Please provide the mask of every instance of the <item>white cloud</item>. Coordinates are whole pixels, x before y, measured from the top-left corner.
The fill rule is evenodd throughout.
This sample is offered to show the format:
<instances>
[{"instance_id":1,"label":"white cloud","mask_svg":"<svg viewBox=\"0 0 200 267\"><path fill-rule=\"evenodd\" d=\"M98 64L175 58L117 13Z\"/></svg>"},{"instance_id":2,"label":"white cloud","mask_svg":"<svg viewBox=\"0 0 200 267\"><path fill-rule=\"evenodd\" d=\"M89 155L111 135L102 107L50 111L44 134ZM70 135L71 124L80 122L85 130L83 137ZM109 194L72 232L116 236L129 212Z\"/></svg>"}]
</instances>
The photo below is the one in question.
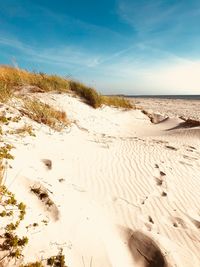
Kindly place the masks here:
<instances>
[{"instance_id":1,"label":"white cloud","mask_svg":"<svg viewBox=\"0 0 200 267\"><path fill-rule=\"evenodd\" d=\"M99 64L100 58L100 56L91 54L85 51L85 52L79 48L74 46L61 45L57 47L51 48L45 48L47 49L37 47L33 47L22 42L15 38L5 37L0 37L0 45L11 47L17 49L23 53L24 55L23 57L28 59L29 57L27 56L32 56L31 61L47 63L55 64L59 64L62 66L68 66L69 64L73 65L89 67L90 68L94 67Z\"/></svg>"}]
</instances>

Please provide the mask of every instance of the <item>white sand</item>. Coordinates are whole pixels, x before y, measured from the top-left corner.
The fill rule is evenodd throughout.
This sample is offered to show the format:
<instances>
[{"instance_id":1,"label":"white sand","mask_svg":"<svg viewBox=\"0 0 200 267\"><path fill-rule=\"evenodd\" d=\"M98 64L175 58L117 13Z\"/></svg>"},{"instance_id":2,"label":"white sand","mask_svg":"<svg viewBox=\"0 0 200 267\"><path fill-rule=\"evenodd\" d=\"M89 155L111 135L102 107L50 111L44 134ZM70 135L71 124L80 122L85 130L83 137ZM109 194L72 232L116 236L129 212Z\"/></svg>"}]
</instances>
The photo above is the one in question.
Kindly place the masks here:
<instances>
[{"instance_id":1,"label":"white sand","mask_svg":"<svg viewBox=\"0 0 200 267\"><path fill-rule=\"evenodd\" d=\"M191 119L200 120L200 100L192 100L178 99L158 98L149 98L151 97L145 98L139 98L141 97L133 98L135 97L131 98L136 104L137 107L141 107L146 110L148 111L157 112L168 115L168 116L173 117L183 117L187 119L189 118Z\"/></svg>"},{"instance_id":2,"label":"white sand","mask_svg":"<svg viewBox=\"0 0 200 267\"><path fill-rule=\"evenodd\" d=\"M23 222L19 228L18 234L28 236L30 242L24 250L25 262L40 260L57 253L59 247L63 247L68 267L99 267L166 266L163 259L171 266L186 267L200 267L200 132L200 128L183 128L168 130L180 124L180 119L170 119L155 125L150 122L148 117L138 110L126 111L105 107L95 110L83 103L78 99L66 95L52 94L38 94L41 100L65 110L69 118L73 121L72 126L60 133L55 132L24 117L20 123L27 122L33 125L37 137L20 137L13 135L7 135L5 140L15 146L12 153L15 157L14 161L9 161L13 169L8 168L5 182L9 189L15 193L16 197L27 205L27 213ZM32 185L40 185L48 190L50 197L55 204L48 211L44 204L29 190ZM48 169L41 160L48 159L52 161L52 170ZM161 261L157 264L150 265L150 260L157 257ZM30 227L27 232L25 226L38 222L38 227ZM17 124L11 123L7 128L15 128ZM48 220L48 225L44 224L41 220ZM159 253L159 248L162 252L163 256Z\"/></svg>"}]
</instances>

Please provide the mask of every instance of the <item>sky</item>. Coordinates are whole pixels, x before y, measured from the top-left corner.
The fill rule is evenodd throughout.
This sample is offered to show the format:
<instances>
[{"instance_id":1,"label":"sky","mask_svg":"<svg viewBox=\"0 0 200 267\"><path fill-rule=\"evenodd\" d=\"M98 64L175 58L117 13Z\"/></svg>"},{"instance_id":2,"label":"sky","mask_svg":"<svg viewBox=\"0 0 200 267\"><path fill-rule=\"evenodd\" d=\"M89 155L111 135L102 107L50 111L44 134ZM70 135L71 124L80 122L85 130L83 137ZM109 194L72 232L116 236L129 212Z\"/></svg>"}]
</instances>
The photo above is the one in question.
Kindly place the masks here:
<instances>
[{"instance_id":1,"label":"sky","mask_svg":"<svg viewBox=\"0 0 200 267\"><path fill-rule=\"evenodd\" d=\"M154 94L158 95L167 94L200 94L200 0L194 0L5 0L0 0L0 64L8 64L32 71L51 73L60 75L78 80L95 88L105 94L120 94L143 95Z\"/></svg>"}]
</instances>

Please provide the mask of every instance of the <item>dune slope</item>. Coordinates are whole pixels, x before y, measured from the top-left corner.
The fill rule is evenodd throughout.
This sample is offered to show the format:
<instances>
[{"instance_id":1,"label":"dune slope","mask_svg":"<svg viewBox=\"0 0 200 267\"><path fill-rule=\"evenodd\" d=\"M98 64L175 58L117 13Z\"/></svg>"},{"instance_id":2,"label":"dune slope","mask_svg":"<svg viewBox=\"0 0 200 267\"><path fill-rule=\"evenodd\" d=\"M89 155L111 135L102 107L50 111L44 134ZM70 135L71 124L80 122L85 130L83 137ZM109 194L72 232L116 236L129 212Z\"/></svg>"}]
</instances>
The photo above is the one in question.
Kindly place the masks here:
<instances>
[{"instance_id":1,"label":"dune slope","mask_svg":"<svg viewBox=\"0 0 200 267\"><path fill-rule=\"evenodd\" d=\"M80 267L84 266L103 267L161 266L196 267L200 266L200 207L200 127L188 128L175 128L182 120L170 118L158 124L152 124L147 116L138 110L126 111L109 107L94 109L83 103L77 98L62 94L36 94L40 100L66 111L72 125L60 132L56 132L23 116L20 123L27 123L33 126L36 137L32 136L21 137L11 134L6 134L5 141L15 146L12 152L15 158L10 164L12 168L7 168L4 182L9 189L16 194L16 198L27 204L27 213L23 222L18 229L19 235L27 235L30 241L24 250L25 262L44 259L56 253L62 246L68 267ZM51 206L46 205L45 201L41 201L30 189L39 188L48 193L49 197L52 202ZM13 123L4 126L4 131L17 128L17 124ZM18 109L13 107L6 111L8 114L16 113ZM27 227L33 224L37 223L38 227ZM1 106L0 111L5 110L5 106Z\"/></svg>"}]
</instances>

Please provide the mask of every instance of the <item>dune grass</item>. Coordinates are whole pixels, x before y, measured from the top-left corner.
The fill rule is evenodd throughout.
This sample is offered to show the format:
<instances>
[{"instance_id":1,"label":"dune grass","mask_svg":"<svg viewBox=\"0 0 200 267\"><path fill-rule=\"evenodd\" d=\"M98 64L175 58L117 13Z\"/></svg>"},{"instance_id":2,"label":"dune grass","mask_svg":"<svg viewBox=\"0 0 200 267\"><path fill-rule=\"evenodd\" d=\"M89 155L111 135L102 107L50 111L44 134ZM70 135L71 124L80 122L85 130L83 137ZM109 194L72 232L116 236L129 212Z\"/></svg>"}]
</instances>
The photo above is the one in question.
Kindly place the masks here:
<instances>
[{"instance_id":1,"label":"dune grass","mask_svg":"<svg viewBox=\"0 0 200 267\"><path fill-rule=\"evenodd\" d=\"M4 103L8 101L12 96L12 90L9 88L4 84L0 82L0 103Z\"/></svg>"},{"instance_id":2,"label":"dune grass","mask_svg":"<svg viewBox=\"0 0 200 267\"><path fill-rule=\"evenodd\" d=\"M0 84L4 87L16 89L18 87L26 85L35 86L41 89L46 92L51 91L64 91L64 92L69 90L69 81L63 78L56 75L49 75L42 73L36 73L23 70L9 66L3 66L5 65L1 66L0 67Z\"/></svg>"},{"instance_id":3,"label":"dune grass","mask_svg":"<svg viewBox=\"0 0 200 267\"><path fill-rule=\"evenodd\" d=\"M84 98L88 104L95 108L96 108L100 107L102 103L101 102L101 96L95 89L88 87L87 87L83 84L78 82L72 81L70 81L70 87L71 91L75 92L79 96Z\"/></svg>"},{"instance_id":4,"label":"dune grass","mask_svg":"<svg viewBox=\"0 0 200 267\"><path fill-rule=\"evenodd\" d=\"M0 185L1 185L3 180L4 174L4 170L5 170L2 159L0 159ZM1 200L1 199L0 198L0 200Z\"/></svg>"},{"instance_id":5,"label":"dune grass","mask_svg":"<svg viewBox=\"0 0 200 267\"><path fill-rule=\"evenodd\" d=\"M61 92L73 92L77 95L83 98L86 102L94 108L98 108L103 105L107 105L111 106L124 108L129 109L133 108L133 107L129 100L119 97L107 96L103 96L94 89L83 84L78 81L68 79L61 77L57 75L50 75L43 73L37 73L31 72L14 67L1 65L0 68L0 102L5 102L11 97L13 92L16 91L25 86L30 86L35 87L34 92L48 92L52 91Z\"/></svg>"},{"instance_id":6,"label":"dune grass","mask_svg":"<svg viewBox=\"0 0 200 267\"><path fill-rule=\"evenodd\" d=\"M95 108L101 107L102 105L106 105L110 106L123 108L128 109L130 109L135 108L129 100L122 97L112 96L104 96L98 93L95 89L86 87L84 84L78 82L70 81L70 89L77 94L85 99L88 104Z\"/></svg>"},{"instance_id":7,"label":"dune grass","mask_svg":"<svg viewBox=\"0 0 200 267\"><path fill-rule=\"evenodd\" d=\"M70 123L65 112L56 109L51 106L40 101L36 99L30 100L32 99L24 99L24 108L25 108L24 112L28 117L37 122L40 123L47 125L53 129L59 131L61 130Z\"/></svg>"},{"instance_id":8,"label":"dune grass","mask_svg":"<svg viewBox=\"0 0 200 267\"><path fill-rule=\"evenodd\" d=\"M102 104L110 106L123 108L128 109L133 109L134 107L133 105L129 100L122 97L112 96L102 96L102 101L101 99Z\"/></svg>"}]
</instances>

